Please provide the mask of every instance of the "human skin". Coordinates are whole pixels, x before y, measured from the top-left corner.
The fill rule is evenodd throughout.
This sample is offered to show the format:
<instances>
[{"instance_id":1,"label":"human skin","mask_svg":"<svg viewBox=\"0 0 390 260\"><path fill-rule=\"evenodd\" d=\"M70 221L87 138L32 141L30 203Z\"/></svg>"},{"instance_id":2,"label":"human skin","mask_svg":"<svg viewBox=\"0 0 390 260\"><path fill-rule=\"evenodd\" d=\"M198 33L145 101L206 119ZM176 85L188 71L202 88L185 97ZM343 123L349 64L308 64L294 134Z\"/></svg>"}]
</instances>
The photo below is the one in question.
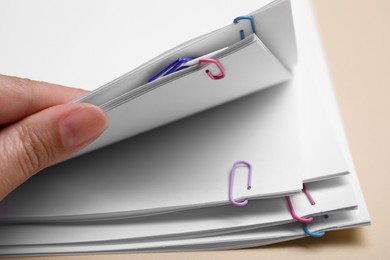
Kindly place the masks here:
<instances>
[{"instance_id":1,"label":"human skin","mask_svg":"<svg viewBox=\"0 0 390 260\"><path fill-rule=\"evenodd\" d=\"M100 136L108 126L108 119L104 112L99 108L90 104L76 103L69 103L70 101L87 93L85 90L66 87L58 85L10 76L0 75L0 201L17 187L42 169L68 158Z\"/></svg>"}]
</instances>

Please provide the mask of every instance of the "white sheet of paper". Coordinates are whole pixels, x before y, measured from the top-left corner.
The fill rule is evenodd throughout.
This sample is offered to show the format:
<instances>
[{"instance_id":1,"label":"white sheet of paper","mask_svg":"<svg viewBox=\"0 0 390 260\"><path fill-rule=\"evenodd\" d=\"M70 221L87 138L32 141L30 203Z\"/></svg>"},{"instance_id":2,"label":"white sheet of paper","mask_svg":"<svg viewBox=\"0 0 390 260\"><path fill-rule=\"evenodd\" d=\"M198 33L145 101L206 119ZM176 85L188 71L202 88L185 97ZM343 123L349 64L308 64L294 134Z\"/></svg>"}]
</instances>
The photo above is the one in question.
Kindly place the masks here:
<instances>
[{"instance_id":1,"label":"white sheet of paper","mask_svg":"<svg viewBox=\"0 0 390 260\"><path fill-rule=\"evenodd\" d=\"M8 75L15 75L50 82L93 90L126 73L166 51L189 40L218 29L232 22L235 17L247 14L273 1L271 0L249 0L244 4L239 0L230 0L228 7L225 0L216 0L211 3L206 0L201 0L188 3L177 1L169 3L175 8L169 8L169 4L163 1L155 0L150 0L135 4L124 0L115 0L107 2L69 0L65 3L54 3L49 0L38 0L33 3L27 0L1 1L0 32L4 36L0 44L0 55L2 59L0 66L1 73ZM291 55L291 50L295 47L284 37L292 37L281 30L279 34L272 33L278 26L269 26L270 22L263 21L257 28L264 34L271 36L267 42L277 47L273 52L281 52L280 56ZM292 55L289 59L292 64L296 59ZM26 43L26 39L36 39L30 40ZM284 19L278 19L282 23Z\"/></svg>"},{"instance_id":2,"label":"white sheet of paper","mask_svg":"<svg viewBox=\"0 0 390 260\"><path fill-rule=\"evenodd\" d=\"M274 225L278 225L294 221L289 211L285 197L262 200L253 200L245 207L235 207L230 205L178 212L168 214L103 222L70 223L25 225L6 225L0 226L0 246L13 245L74 243L93 243L107 241L113 245L117 239L135 242L141 242L169 239L190 238L200 236L210 236L214 234L228 233ZM333 213L343 210L355 208L357 205L348 175L338 178L307 184L308 189L315 200L316 204L312 206L304 193L291 196L292 203L297 214L301 217Z\"/></svg>"},{"instance_id":3,"label":"white sheet of paper","mask_svg":"<svg viewBox=\"0 0 390 260\"><path fill-rule=\"evenodd\" d=\"M293 3L294 16L294 20L297 31L298 46L300 55L299 60L304 60L308 61L310 56L310 63L299 62L299 66L306 67L307 70L297 70L302 73L297 73L295 77L304 78L308 75L307 71L310 71L312 82L306 87L311 87L315 86L316 92L309 92L312 96L318 106L325 106L325 112L329 114L329 118L336 130L336 137L340 140L344 154L347 160L347 168L352 174L345 176L352 179L356 197L359 205L358 209L353 211L331 215L328 219L317 219L312 223L310 227L312 231L347 227L368 224L370 219L358 181L351 157L349 153L345 136L343 132L341 121L338 113L335 99L321 46L309 1L297 1ZM280 230L273 228L263 228L260 230L253 230L221 237L216 236L212 238L215 243L212 243L205 238L198 238L204 242L191 240L189 247L186 240L176 241L185 245L180 248L180 244L176 244L173 248L156 246L154 249L150 249L150 243L146 244L149 248L140 251L171 251L196 250L249 247L261 245L303 237L304 234L299 223L280 226ZM25 248L17 249L13 248L9 249L4 249L3 254L7 253L12 254L72 253L77 252L109 252L126 251L131 250L132 245L116 244L114 245L107 245L63 247ZM320 226L315 226L315 224L323 222ZM165 245L171 243L164 240ZM219 245L218 241L223 241ZM256 234L260 231L261 235ZM315 70L311 70L314 66Z\"/></svg>"},{"instance_id":4,"label":"white sheet of paper","mask_svg":"<svg viewBox=\"0 0 390 260\"><path fill-rule=\"evenodd\" d=\"M0 207L2 219L22 218L67 217L79 218L127 216L206 206L227 204L230 170L235 161L244 159L253 164L253 185L250 191L246 191L247 174L244 168L237 170L234 194L237 198L258 195L275 195L284 190L300 191L302 181L297 177L301 173L297 133L294 129L293 99L290 98L294 91L289 86L280 85L206 112L85 155L55 166L35 176L3 201ZM271 135L279 137L274 139L266 137ZM236 138L238 131L241 135Z\"/></svg>"},{"instance_id":5,"label":"white sheet of paper","mask_svg":"<svg viewBox=\"0 0 390 260\"><path fill-rule=\"evenodd\" d=\"M341 139L342 143L342 149L346 152L347 162L347 166L351 173L351 175L354 180L354 188L358 199L359 209L346 213L341 213L336 221L331 222L332 218L327 219L329 228L342 227L347 227L355 225L367 224L370 221L366 206L362 195L347 147L345 137L342 133L342 128L332 92L328 74L327 73L323 55L320 44L312 17L310 16L311 10L307 9L309 4L303 1L294 4L294 13L296 26L300 29L298 34L299 46L308 46L306 49L302 47L299 49L308 56L312 57L310 66L307 66L308 70L314 62L313 57L315 57L317 66L315 66L317 72L316 83L312 83L318 86L318 82L325 87L316 90L322 95L317 95L318 100L327 100L325 103L327 107L325 112L329 113L331 122L336 122L337 137ZM243 243L235 241L230 242L225 240L228 244L224 248L230 248L247 246L270 243L286 239L296 238L303 235L302 229L295 229L300 235L296 236L294 231L288 234L290 230L284 226L278 236L282 235L283 239L275 239L275 229L268 229L272 234L269 235L270 239L264 239L263 236L261 242L254 240ZM30 254L34 252L43 252L43 251L55 253L62 252L71 252L78 251L73 248L65 249L52 247L44 249L25 249L21 251L10 251L14 253L16 252ZM97 251L104 250L110 251L115 250L126 250L131 249L121 245L115 245L113 246L97 246ZM81 246L77 249L82 252L89 251L94 251L92 247L86 248ZM207 242L207 248L214 249L223 247L218 245L214 247ZM318 222L315 222L311 228L314 231L327 226L317 227L313 226ZM199 249L204 249L206 245L199 244ZM164 248L157 248L156 251L162 251ZM305 76L300 73L301 77L305 77L308 73L305 73ZM178 249L185 250L186 246ZM192 249L198 249L195 245ZM167 250L175 250L173 249L165 248Z\"/></svg>"},{"instance_id":6,"label":"white sheet of paper","mask_svg":"<svg viewBox=\"0 0 390 260\"><path fill-rule=\"evenodd\" d=\"M253 31L250 22L241 21L235 24L228 22L228 25L216 31L212 31L212 25L216 22L211 22L207 27L211 29L203 35L198 35L193 39L188 38L179 45L169 50L165 49L165 52L122 76L110 82L81 98L80 101L91 103L99 106L113 99L130 90L145 84L149 78L176 59L186 57L197 57L220 49L234 44L240 41L240 31L242 30L246 36L250 35ZM275 57L287 68L291 71L296 61L296 51L295 38L290 5L289 1L283 0L276 0L264 6L265 2L258 2L257 10L251 13L253 19L257 34L261 40L267 43L266 46ZM163 41L169 41L169 38L176 38L177 31L171 32L167 31ZM143 35L145 40L156 41L152 34ZM153 18L160 23L166 23L166 19L162 19L160 15ZM174 11L172 14L164 13L162 16L170 15L175 16ZM187 19L182 24L190 23ZM148 50L143 45L142 50ZM141 15L140 20L143 14L137 13L137 15ZM259 88L265 87L259 84Z\"/></svg>"},{"instance_id":7,"label":"white sheet of paper","mask_svg":"<svg viewBox=\"0 0 390 260\"><path fill-rule=\"evenodd\" d=\"M256 36L252 35L231 46L217 59L225 69L226 77L220 80L213 80L207 75L206 70L210 70L215 76L221 72L214 66L210 64L203 68L193 67L170 75L140 87L102 107L111 109L107 112L110 120L110 126L97 140L80 153L85 153L136 135L179 119L230 101L238 97L247 95L270 86L286 81L291 77L291 73L280 62L264 45ZM118 107L117 103L125 102ZM123 99L130 99L126 103Z\"/></svg>"},{"instance_id":8,"label":"white sheet of paper","mask_svg":"<svg viewBox=\"0 0 390 260\"><path fill-rule=\"evenodd\" d=\"M112 146L104 150L58 165L35 177L4 201L0 208L3 219L70 219L98 217L115 217L127 215L138 215L217 204L227 203L227 193L229 169L235 160L244 159L254 163L254 168L259 174L254 173L254 187L251 192L238 188L235 192L238 198L242 197L280 195L282 191L294 191L300 188L296 177L301 171L301 164L299 156L299 141L294 130L297 121L294 109L296 96L301 96L311 99L299 78L286 84L269 89L208 112L184 120ZM315 143L315 147L304 151L305 165L325 154L337 154L339 148L331 135L326 134L328 138L319 138L323 143ZM332 161L317 168L313 167L306 171L304 180L310 180L312 175L317 179L346 172L346 168L340 167L335 174ZM322 126L328 121L319 114L321 125L312 124L305 128L308 132L328 133L328 129ZM236 187L245 187L246 173L239 173ZM288 168L290 173L283 178L278 174L270 174L265 178L264 173L281 172ZM304 144L312 148L313 143L309 140ZM147 197L140 200L140 194L147 194ZM159 200L162 194L166 197L164 201ZM310 116L301 120L311 120ZM319 145L328 146L325 150ZM336 144L330 148L328 144ZM305 143L305 137L300 140ZM326 167L332 167L330 172ZM183 192L188 196L182 197Z\"/></svg>"}]
</instances>

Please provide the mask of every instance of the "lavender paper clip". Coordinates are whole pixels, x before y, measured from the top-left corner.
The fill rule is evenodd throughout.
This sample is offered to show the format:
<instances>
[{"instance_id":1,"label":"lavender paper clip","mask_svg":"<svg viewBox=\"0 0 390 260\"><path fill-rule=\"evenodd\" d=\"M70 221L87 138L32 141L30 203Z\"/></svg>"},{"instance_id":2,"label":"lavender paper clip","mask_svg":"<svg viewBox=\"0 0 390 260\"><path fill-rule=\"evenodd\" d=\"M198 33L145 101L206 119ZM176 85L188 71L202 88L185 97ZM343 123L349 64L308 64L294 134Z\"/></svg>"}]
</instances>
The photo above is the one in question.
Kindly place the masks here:
<instances>
[{"instance_id":1,"label":"lavender paper clip","mask_svg":"<svg viewBox=\"0 0 390 260\"><path fill-rule=\"evenodd\" d=\"M231 172L230 184L229 193L229 201L230 201L232 205L239 207L245 206L248 204L248 200L244 200L243 202L238 202L234 200L233 192L234 186L234 182L236 170L240 165L243 165L247 167L248 169L248 182L247 189L249 190L251 189L252 179L252 167L248 162L242 161L238 161L234 163Z\"/></svg>"}]
</instances>

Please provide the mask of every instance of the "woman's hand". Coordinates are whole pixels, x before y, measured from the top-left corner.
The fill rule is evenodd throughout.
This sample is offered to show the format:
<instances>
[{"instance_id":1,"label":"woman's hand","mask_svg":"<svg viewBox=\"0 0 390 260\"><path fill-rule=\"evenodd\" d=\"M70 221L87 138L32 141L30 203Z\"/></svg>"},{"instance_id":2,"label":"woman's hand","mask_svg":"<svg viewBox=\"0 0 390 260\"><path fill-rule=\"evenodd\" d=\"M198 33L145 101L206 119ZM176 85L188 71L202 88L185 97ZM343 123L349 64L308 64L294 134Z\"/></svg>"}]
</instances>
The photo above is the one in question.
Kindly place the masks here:
<instances>
[{"instance_id":1,"label":"woman's hand","mask_svg":"<svg viewBox=\"0 0 390 260\"><path fill-rule=\"evenodd\" d=\"M108 119L102 110L95 106L89 104L75 103L71 104L70 101L86 93L85 90L69 88L57 85L25 79L0 75L0 200L30 177L44 168L63 160L75 153L97 138L108 127Z\"/></svg>"}]
</instances>

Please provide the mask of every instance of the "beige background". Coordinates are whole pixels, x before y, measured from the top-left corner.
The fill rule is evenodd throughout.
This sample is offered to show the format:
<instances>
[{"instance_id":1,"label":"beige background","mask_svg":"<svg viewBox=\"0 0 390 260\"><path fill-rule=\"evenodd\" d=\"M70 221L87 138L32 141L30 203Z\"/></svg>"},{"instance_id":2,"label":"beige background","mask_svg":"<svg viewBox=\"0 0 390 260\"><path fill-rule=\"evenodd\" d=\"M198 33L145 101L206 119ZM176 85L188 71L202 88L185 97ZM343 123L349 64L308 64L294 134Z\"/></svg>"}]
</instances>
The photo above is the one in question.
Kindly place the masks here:
<instances>
[{"instance_id":1,"label":"beige background","mask_svg":"<svg viewBox=\"0 0 390 260\"><path fill-rule=\"evenodd\" d=\"M348 230L330 232L320 239L312 238L306 238L285 243L253 249L207 252L182 253L144 254L124 254L105 256L49 257L44 259L134 259L138 260L161 259L248 259L278 259L287 258L306 259L313 258L317 260L324 259L390 259L390 208L388 200L390 196L389 178L390 172L390 0L314 0L318 21L335 87L339 106L353 157L373 222L372 226Z\"/></svg>"}]
</instances>

